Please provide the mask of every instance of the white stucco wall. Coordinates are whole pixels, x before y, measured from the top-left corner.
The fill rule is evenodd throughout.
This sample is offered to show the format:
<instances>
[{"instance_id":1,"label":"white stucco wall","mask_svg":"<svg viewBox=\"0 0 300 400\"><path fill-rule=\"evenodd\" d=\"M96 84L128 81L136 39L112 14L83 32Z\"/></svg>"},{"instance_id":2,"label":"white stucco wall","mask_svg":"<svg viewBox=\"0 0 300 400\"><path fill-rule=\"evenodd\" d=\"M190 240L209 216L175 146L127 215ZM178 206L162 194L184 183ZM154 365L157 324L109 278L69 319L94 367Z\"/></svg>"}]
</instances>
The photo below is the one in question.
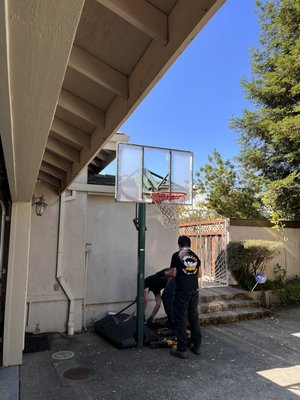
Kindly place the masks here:
<instances>
[{"instance_id":1,"label":"white stucco wall","mask_svg":"<svg viewBox=\"0 0 300 400\"><path fill-rule=\"evenodd\" d=\"M282 240L282 236L280 232L270 227L256 226L233 226L231 225L229 229L229 241L248 240L263 240L276 241L284 245L282 252L267 265L266 273L269 278L274 278L274 267L277 263L281 266L286 268L287 272L287 277L293 278L291 277L300 276L300 229L292 228L285 228L283 234L285 241Z\"/></svg>"},{"instance_id":2,"label":"white stucco wall","mask_svg":"<svg viewBox=\"0 0 300 400\"><path fill-rule=\"evenodd\" d=\"M86 190L79 190L67 193L66 201L63 202L64 211L60 213L59 198L48 187L40 185L39 192L45 195L48 206L43 216L38 218L33 212L32 220L27 305L26 332L66 332L69 312L69 300L56 279L58 268L63 281L74 299L75 308L74 317L74 331L82 330L83 318L85 267L87 266L85 321L87 327L91 326L93 321L104 316L107 311L118 311L135 299L137 288L137 248L138 234L132 221L135 216L135 204L115 203L113 192L109 195L88 194ZM145 277L159 270L169 266L171 255L177 248L177 231L165 228L160 224L158 209L153 205L146 205L146 234ZM58 234L60 214L65 216L60 239ZM92 243L92 250L85 259L85 243ZM58 244L60 240L61 250L58 258ZM57 258L61 259L59 267L57 265ZM151 312L151 305L146 314ZM162 307L161 315L165 312ZM134 311L134 306L129 311Z\"/></svg>"},{"instance_id":3,"label":"white stucco wall","mask_svg":"<svg viewBox=\"0 0 300 400\"><path fill-rule=\"evenodd\" d=\"M45 185L38 185L35 195L44 194L48 206L45 211L43 216L39 217L35 215L34 209L32 210L31 233L30 249L28 283L27 304L26 331L32 332L47 331L53 331L55 326L57 331L63 331L65 327L65 315L67 306L66 297L62 290L58 287L56 277L57 248L58 234L59 208L59 198L50 188ZM48 312L50 307L51 313Z\"/></svg>"},{"instance_id":4,"label":"white stucco wall","mask_svg":"<svg viewBox=\"0 0 300 400\"><path fill-rule=\"evenodd\" d=\"M113 196L88 196L88 242L92 243L92 251L89 255L87 285L87 324L103 315L103 311L118 311L129 302L135 299L137 291L137 251L138 233L133 223L135 216L135 204L115 203ZM153 205L146 205L146 228L145 276L150 275L161 269L169 266L172 252L177 250L177 231L163 228L159 221L159 214L157 208Z\"/></svg>"},{"instance_id":5,"label":"white stucco wall","mask_svg":"<svg viewBox=\"0 0 300 400\"><path fill-rule=\"evenodd\" d=\"M67 332L70 301L57 279L59 275L74 303L74 331L81 331L84 320L87 328L92 325L93 321L103 317L107 311L119 311L135 299L137 291L137 251L138 233L133 223L133 219L136 215L135 204L115 202L112 188L105 192L97 193L98 188L92 190L85 184L84 179L78 179L76 191L68 192L60 210L60 199L49 187L40 184L37 192L45 195L48 206L43 216L38 217L32 212L28 283L26 326L26 332ZM171 255L177 248L177 231L164 228L159 221L159 212L155 205L146 205L146 227L145 277L161 269L169 266ZM271 262L267 269L268 276L272 278L274 265L279 264L287 267L288 277L300 276L300 229L286 228L283 235L288 239L284 242L285 251ZM231 224L229 228L229 240L263 239L281 241L280 233L269 227L247 226L236 226ZM91 251L86 258L85 247L86 243L92 243ZM153 302L146 311L146 317L150 314ZM133 306L128 312L133 312L136 307ZM86 288L85 292L85 275L87 271ZM159 315L163 315L164 311L162 307ZM59 238L59 226L61 233Z\"/></svg>"}]
</instances>

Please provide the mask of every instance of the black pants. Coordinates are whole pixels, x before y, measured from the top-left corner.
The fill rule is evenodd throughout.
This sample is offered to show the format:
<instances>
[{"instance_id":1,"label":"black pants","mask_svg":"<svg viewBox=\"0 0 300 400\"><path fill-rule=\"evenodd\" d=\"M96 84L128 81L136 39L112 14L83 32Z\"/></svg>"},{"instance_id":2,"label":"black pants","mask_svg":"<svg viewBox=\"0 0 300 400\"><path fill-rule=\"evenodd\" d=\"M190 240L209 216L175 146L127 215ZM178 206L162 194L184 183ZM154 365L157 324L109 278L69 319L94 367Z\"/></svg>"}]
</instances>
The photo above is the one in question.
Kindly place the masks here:
<instances>
[{"instance_id":1,"label":"black pants","mask_svg":"<svg viewBox=\"0 0 300 400\"><path fill-rule=\"evenodd\" d=\"M170 278L165 288L162 295L162 299L164 307L168 320L168 327L172 329L176 329L175 328L174 307L174 300L176 284L174 278Z\"/></svg>"},{"instance_id":2,"label":"black pants","mask_svg":"<svg viewBox=\"0 0 300 400\"><path fill-rule=\"evenodd\" d=\"M198 311L199 295L197 290L189 293L182 293L176 291L175 295L174 304L174 312L176 325L177 339L177 351L186 351L188 346L187 333L186 335L187 324L187 320L190 324L191 336L191 342L197 347L201 345L201 340L202 336L198 318Z\"/></svg>"}]
</instances>

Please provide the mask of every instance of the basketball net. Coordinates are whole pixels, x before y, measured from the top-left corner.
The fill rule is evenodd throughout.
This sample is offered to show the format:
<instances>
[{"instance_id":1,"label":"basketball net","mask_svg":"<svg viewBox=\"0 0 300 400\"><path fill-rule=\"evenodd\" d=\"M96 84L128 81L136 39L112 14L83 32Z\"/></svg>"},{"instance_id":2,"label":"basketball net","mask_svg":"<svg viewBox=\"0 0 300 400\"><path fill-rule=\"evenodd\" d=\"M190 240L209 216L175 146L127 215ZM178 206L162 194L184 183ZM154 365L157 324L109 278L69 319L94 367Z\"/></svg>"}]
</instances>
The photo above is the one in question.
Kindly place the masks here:
<instances>
[{"instance_id":1,"label":"basketball net","mask_svg":"<svg viewBox=\"0 0 300 400\"><path fill-rule=\"evenodd\" d=\"M187 194L183 192L152 192L151 195L153 201L159 209L160 213L160 221L163 226L167 228L178 228L179 224L179 212L180 206Z\"/></svg>"}]
</instances>

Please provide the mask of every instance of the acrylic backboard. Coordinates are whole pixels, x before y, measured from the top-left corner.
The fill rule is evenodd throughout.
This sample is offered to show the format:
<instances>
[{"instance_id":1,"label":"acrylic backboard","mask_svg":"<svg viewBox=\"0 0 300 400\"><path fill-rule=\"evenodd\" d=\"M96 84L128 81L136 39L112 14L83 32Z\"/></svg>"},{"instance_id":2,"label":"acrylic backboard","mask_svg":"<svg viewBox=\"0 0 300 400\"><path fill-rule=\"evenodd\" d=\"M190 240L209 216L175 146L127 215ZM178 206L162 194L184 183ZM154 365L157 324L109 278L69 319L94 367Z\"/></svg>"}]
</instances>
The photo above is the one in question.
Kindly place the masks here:
<instances>
[{"instance_id":1,"label":"acrylic backboard","mask_svg":"<svg viewBox=\"0 0 300 400\"><path fill-rule=\"evenodd\" d=\"M186 194L182 198L177 201L177 204L184 204L188 205L192 204L192 187L193 165L193 156L192 152L131 144L118 143L117 150L116 201L121 202L148 203L152 203L152 192L166 192L173 193L178 192Z\"/></svg>"}]
</instances>

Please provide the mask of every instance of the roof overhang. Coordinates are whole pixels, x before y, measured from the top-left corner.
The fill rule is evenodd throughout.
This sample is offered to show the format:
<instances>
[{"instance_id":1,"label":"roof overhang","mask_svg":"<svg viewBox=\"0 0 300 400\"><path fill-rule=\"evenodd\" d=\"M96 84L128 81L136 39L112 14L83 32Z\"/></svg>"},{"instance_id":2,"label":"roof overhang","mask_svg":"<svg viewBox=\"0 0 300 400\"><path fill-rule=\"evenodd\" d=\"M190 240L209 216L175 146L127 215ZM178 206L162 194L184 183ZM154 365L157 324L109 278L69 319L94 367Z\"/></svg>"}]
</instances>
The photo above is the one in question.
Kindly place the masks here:
<instances>
[{"instance_id":1,"label":"roof overhang","mask_svg":"<svg viewBox=\"0 0 300 400\"><path fill-rule=\"evenodd\" d=\"M107 156L107 147L119 128L190 42L226 0L78 0L66 1L9 0L0 3L0 53L0 129L6 167L12 200L30 202L37 180L48 182L60 193L71 184L78 174L90 163L95 164Z\"/></svg>"}]
</instances>

